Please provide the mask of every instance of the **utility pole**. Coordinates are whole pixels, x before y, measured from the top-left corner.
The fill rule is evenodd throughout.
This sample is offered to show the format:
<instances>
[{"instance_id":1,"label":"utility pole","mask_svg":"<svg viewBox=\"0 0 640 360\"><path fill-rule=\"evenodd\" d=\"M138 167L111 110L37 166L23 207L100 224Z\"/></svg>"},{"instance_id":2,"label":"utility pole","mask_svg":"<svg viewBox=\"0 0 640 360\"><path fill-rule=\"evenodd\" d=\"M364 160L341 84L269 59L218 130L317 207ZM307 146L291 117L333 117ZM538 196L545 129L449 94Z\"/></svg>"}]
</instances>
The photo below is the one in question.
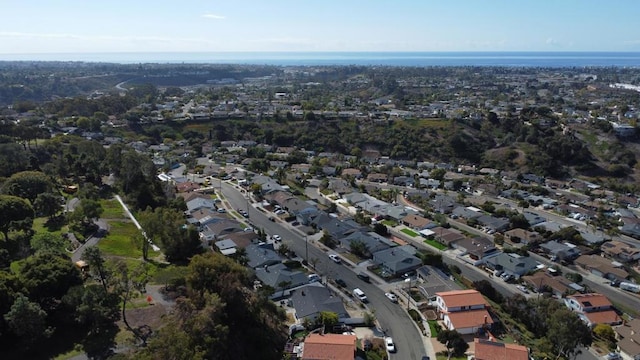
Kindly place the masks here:
<instances>
[{"instance_id":1,"label":"utility pole","mask_svg":"<svg viewBox=\"0 0 640 360\"><path fill-rule=\"evenodd\" d=\"M407 288L406 292L407 298L407 313L410 309L410 297L411 283L411 279L410 277L404 280L407 284Z\"/></svg>"},{"instance_id":2,"label":"utility pole","mask_svg":"<svg viewBox=\"0 0 640 360\"><path fill-rule=\"evenodd\" d=\"M305 235L305 260L308 264L309 259L308 256L308 237L309 236Z\"/></svg>"}]
</instances>

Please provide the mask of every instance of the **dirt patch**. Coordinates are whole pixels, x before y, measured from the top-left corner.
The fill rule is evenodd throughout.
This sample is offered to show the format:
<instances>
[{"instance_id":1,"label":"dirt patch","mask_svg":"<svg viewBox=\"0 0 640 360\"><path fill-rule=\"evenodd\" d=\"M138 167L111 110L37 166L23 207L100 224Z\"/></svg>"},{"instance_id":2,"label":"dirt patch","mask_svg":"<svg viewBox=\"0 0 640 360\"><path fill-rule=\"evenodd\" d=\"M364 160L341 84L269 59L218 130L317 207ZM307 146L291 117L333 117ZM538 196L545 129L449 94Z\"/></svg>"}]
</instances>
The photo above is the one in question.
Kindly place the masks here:
<instances>
[{"instance_id":1,"label":"dirt patch","mask_svg":"<svg viewBox=\"0 0 640 360\"><path fill-rule=\"evenodd\" d=\"M161 327L163 319L167 313L167 308L161 304L157 304L155 305L150 305L145 307L127 310L126 313L127 320L131 326L135 328L146 325L155 330Z\"/></svg>"},{"instance_id":2,"label":"dirt patch","mask_svg":"<svg viewBox=\"0 0 640 360\"><path fill-rule=\"evenodd\" d=\"M436 311L432 310L433 309L430 309L423 311L423 313L426 319L429 320L437 320L438 318Z\"/></svg>"}]
</instances>

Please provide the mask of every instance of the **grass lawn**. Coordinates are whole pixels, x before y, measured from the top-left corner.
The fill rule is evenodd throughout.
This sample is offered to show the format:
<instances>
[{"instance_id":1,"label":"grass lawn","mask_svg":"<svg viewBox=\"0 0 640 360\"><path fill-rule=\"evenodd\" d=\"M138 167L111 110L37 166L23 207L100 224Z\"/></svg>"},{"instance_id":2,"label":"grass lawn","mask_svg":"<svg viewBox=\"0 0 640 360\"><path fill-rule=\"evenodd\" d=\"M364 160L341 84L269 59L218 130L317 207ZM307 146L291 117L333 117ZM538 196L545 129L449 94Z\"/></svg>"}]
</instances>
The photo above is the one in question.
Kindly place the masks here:
<instances>
[{"instance_id":1,"label":"grass lawn","mask_svg":"<svg viewBox=\"0 0 640 360\"><path fill-rule=\"evenodd\" d=\"M430 334L432 338L438 337L436 336L438 335L440 328L436 320L428 320L428 322L430 330Z\"/></svg>"},{"instance_id":2,"label":"grass lawn","mask_svg":"<svg viewBox=\"0 0 640 360\"><path fill-rule=\"evenodd\" d=\"M400 231L412 237L415 237L419 235L419 234L409 229L405 228Z\"/></svg>"},{"instance_id":3,"label":"grass lawn","mask_svg":"<svg viewBox=\"0 0 640 360\"><path fill-rule=\"evenodd\" d=\"M447 248L448 247L434 240L428 239L427 239L423 241L425 243L440 250L446 250Z\"/></svg>"},{"instance_id":4,"label":"grass lawn","mask_svg":"<svg viewBox=\"0 0 640 360\"><path fill-rule=\"evenodd\" d=\"M382 223L387 226L394 227L398 225L398 223L392 220L383 220Z\"/></svg>"},{"instance_id":5,"label":"grass lawn","mask_svg":"<svg viewBox=\"0 0 640 360\"><path fill-rule=\"evenodd\" d=\"M34 219L32 229L36 232L47 232L55 234L61 234L64 232L68 232L68 226L59 224L52 224L49 222L47 217L39 217Z\"/></svg>"},{"instance_id":6,"label":"grass lawn","mask_svg":"<svg viewBox=\"0 0 640 360\"><path fill-rule=\"evenodd\" d=\"M104 211L101 216L101 218L110 219L121 219L125 218L125 214L123 209L119 202L115 199L108 199L106 200L101 200L100 203Z\"/></svg>"},{"instance_id":7,"label":"grass lawn","mask_svg":"<svg viewBox=\"0 0 640 360\"><path fill-rule=\"evenodd\" d=\"M138 258L142 257L142 251L134 244L132 240L139 232L133 223L120 221L109 221L109 227L110 227L108 235L98 243L99 248L107 255L123 256L127 257Z\"/></svg>"}]
</instances>

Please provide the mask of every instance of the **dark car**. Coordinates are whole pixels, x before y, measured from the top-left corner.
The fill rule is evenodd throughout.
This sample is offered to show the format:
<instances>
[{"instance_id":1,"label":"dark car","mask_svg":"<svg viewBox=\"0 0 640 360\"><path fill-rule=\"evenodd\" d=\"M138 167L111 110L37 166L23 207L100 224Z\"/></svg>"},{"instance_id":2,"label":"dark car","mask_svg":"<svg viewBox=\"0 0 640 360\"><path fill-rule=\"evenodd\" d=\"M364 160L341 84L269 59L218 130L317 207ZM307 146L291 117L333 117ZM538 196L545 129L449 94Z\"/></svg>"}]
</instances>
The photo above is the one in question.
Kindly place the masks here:
<instances>
[{"instance_id":1,"label":"dark car","mask_svg":"<svg viewBox=\"0 0 640 360\"><path fill-rule=\"evenodd\" d=\"M273 222L275 222L275 218L273 217L269 217L269 220Z\"/></svg>"},{"instance_id":2,"label":"dark car","mask_svg":"<svg viewBox=\"0 0 640 360\"><path fill-rule=\"evenodd\" d=\"M347 287L347 285L345 281L339 278L336 278L335 281L336 284L341 287Z\"/></svg>"},{"instance_id":3,"label":"dark car","mask_svg":"<svg viewBox=\"0 0 640 360\"><path fill-rule=\"evenodd\" d=\"M370 279L369 275L363 272L359 272L357 275L357 277L366 282L370 282Z\"/></svg>"}]
</instances>

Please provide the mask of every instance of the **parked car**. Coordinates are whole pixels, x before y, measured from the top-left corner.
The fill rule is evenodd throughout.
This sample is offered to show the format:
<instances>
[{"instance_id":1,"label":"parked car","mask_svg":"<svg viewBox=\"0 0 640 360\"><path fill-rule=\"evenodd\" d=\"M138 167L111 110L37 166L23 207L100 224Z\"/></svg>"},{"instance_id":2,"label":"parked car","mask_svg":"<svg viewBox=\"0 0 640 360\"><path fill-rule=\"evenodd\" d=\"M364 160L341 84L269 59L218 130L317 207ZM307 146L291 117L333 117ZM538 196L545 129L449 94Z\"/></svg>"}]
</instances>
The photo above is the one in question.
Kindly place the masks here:
<instances>
[{"instance_id":1,"label":"parked car","mask_svg":"<svg viewBox=\"0 0 640 360\"><path fill-rule=\"evenodd\" d=\"M274 217L269 217L268 219L273 222L275 222L276 221Z\"/></svg>"},{"instance_id":2,"label":"parked car","mask_svg":"<svg viewBox=\"0 0 640 360\"><path fill-rule=\"evenodd\" d=\"M317 282L318 282L322 279L321 278L319 275L315 274L311 274L307 276L310 283Z\"/></svg>"},{"instance_id":3,"label":"parked car","mask_svg":"<svg viewBox=\"0 0 640 360\"><path fill-rule=\"evenodd\" d=\"M281 236L276 234L277 235L273 235L272 237L274 241L278 242L282 241L282 240Z\"/></svg>"},{"instance_id":4,"label":"parked car","mask_svg":"<svg viewBox=\"0 0 640 360\"><path fill-rule=\"evenodd\" d=\"M329 254L330 259L336 263L339 264L341 263L341 260L339 256L335 254Z\"/></svg>"},{"instance_id":5,"label":"parked car","mask_svg":"<svg viewBox=\"0 0 640 360\"><path fill-rule=\"evenodd\" d=\"M396 295L395 294L391 292L388 292L384 294L391 302L396 303L398 302L398 299Z\"/></svg>"},{"instance_id":6,"label":"parked car","mask_svg":"<svg viewBox=\"0 0 640 360\"><path fill-rule=\"evenodd\" d=\"M357 277L366 282L370 282L370 279L369 275L363 272L359 272L357 275Z\"/></svg>"},{"instance_id":7,"label":"parked car","mask_svg":"<svg viewBox=\"0 0 640 360\"><path fill-rule=\"evenodd\" d=\"M337 285L341 287L347 287L347 285L345 281L340 278L337 278L334 280Z\"/></svg>"},{"instance_id":8,"label":"parked car","mask_svg":"<svg viewBox=\"0 0 640 360\"><path fill-rule=\"evenodd\" d=\"M529 292L526 286L522 285L517 285L516 287L521 291L526 294L530 293Z\"/></svg>"},{"instance_id":9,"label":"parked car","mask_svg":"<svg viewBox=\"0 0 640 360\"><path fill-rule=\"evenodd\" d=\"M390 337L386 337L385 339L385 343L387 351L391 353L395 353L396 351L395 343L394 343L392 338Z\"/></svg>"}]
</instances>

